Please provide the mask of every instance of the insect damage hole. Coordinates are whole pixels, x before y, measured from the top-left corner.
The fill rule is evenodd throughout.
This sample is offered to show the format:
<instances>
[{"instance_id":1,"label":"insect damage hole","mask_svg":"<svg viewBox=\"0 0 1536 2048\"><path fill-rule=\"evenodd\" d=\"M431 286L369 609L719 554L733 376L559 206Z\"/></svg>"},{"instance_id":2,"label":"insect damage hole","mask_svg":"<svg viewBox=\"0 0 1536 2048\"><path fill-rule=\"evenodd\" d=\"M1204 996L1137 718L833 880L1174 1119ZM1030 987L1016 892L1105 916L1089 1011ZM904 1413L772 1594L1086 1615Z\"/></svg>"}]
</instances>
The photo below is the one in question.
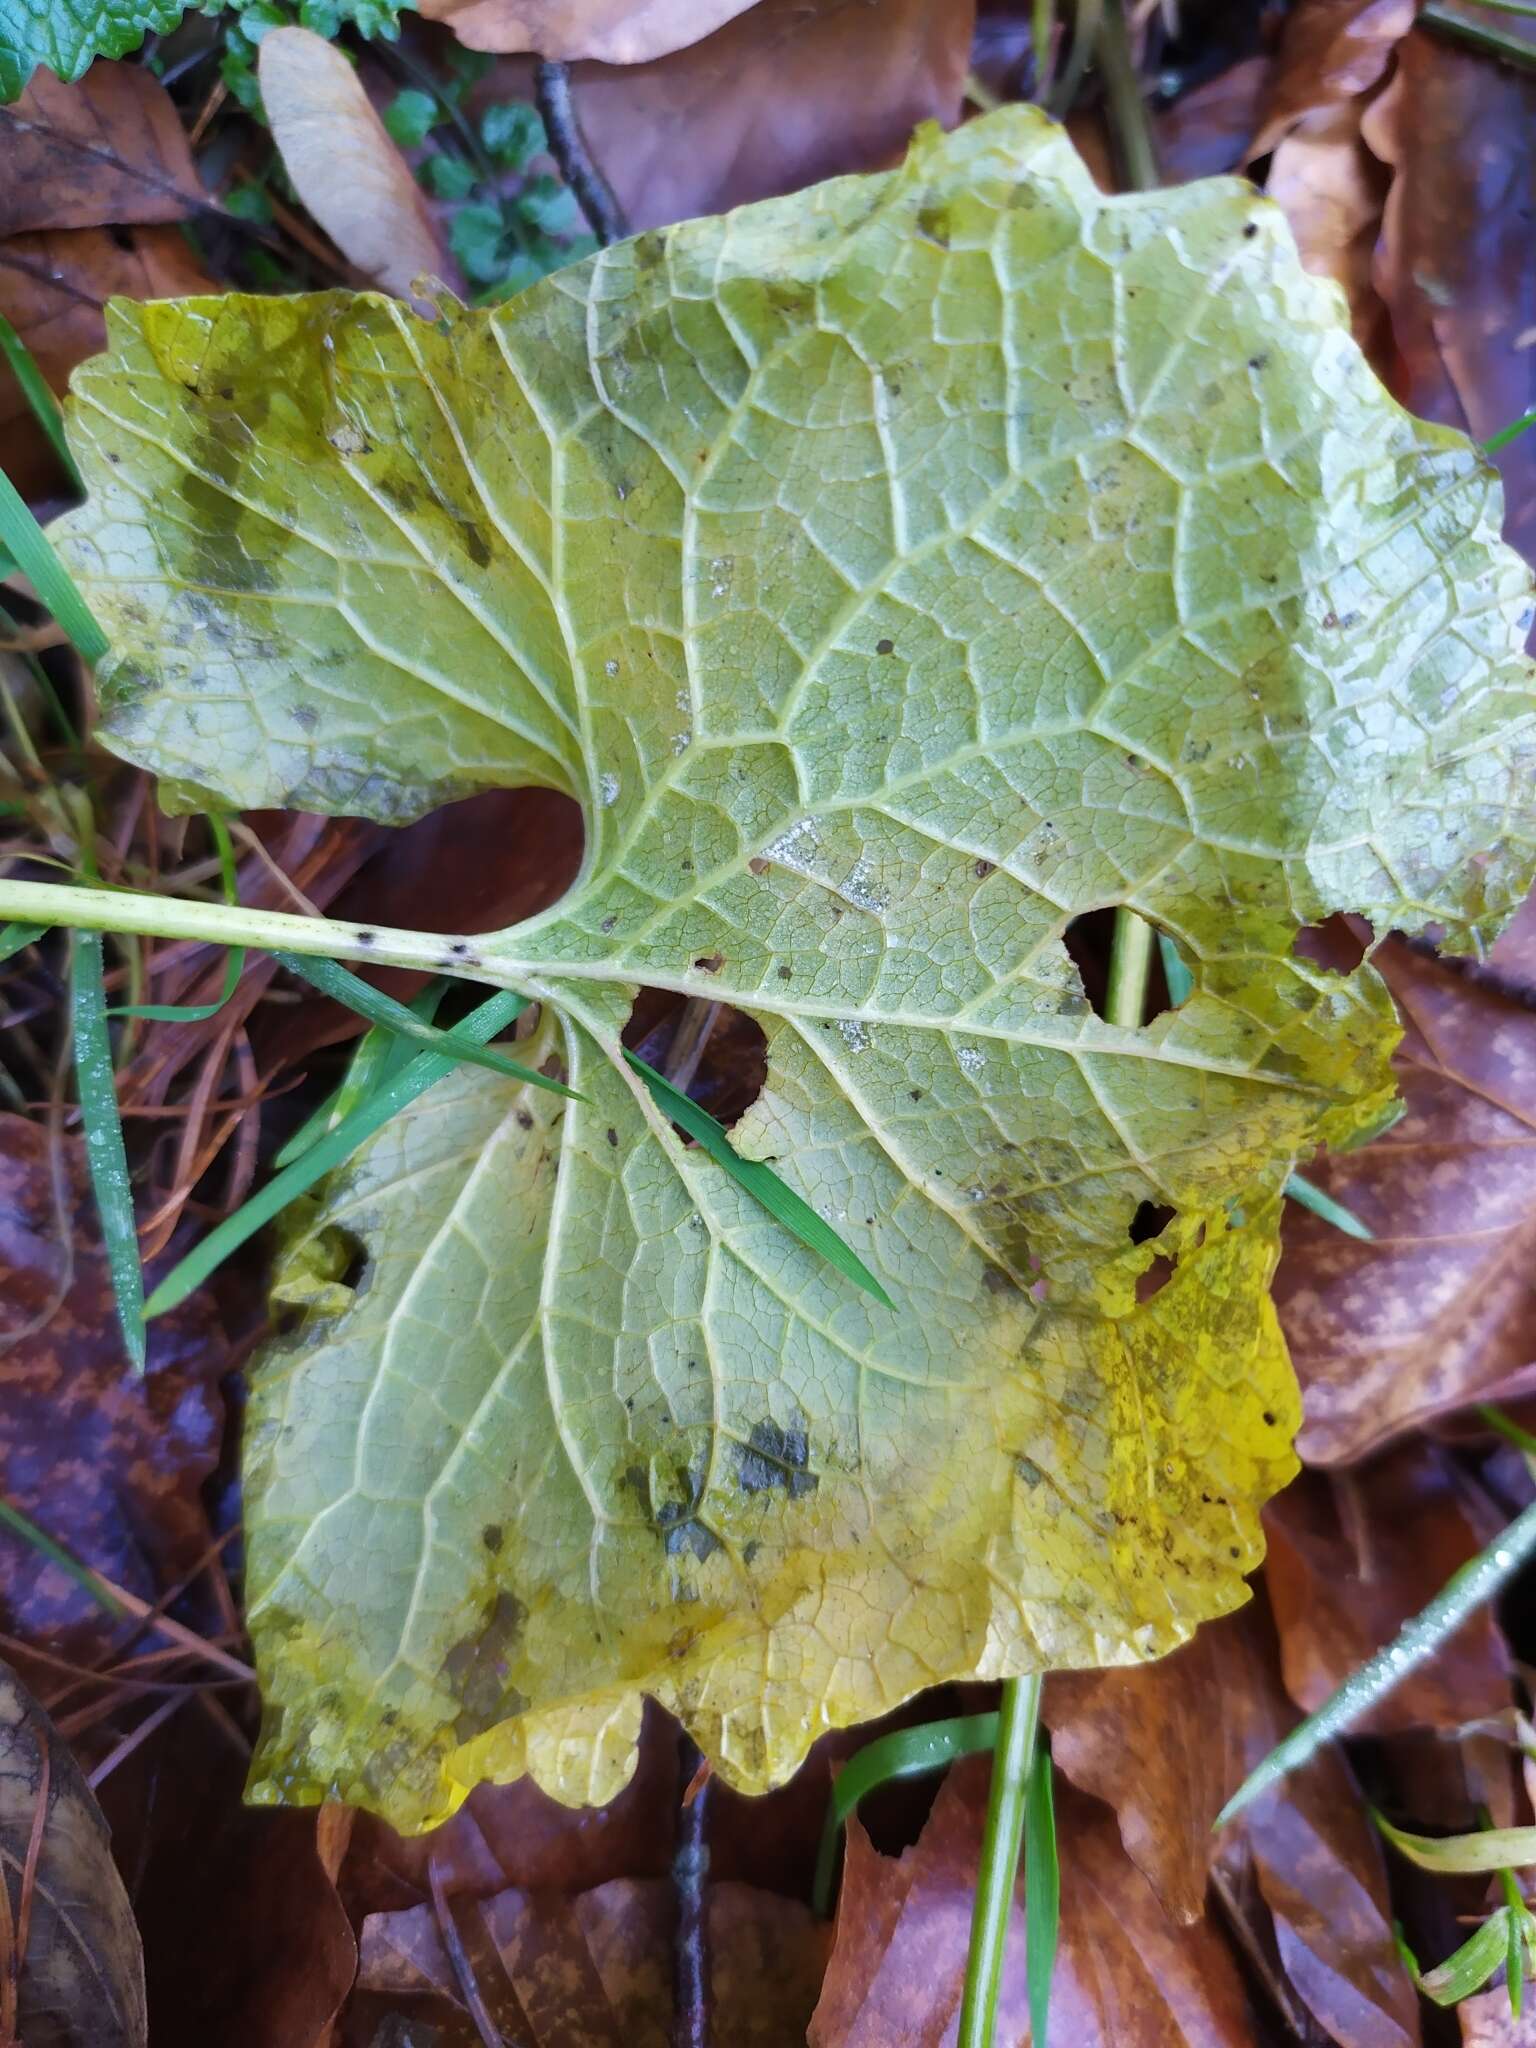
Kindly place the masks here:
<instances>
[{"instance_id":1,"label":"insect damage hole","mask_svg":"<svg viewBox=\"0 0 1536 2048\"><path fill-rule=\"evenodd\" d=\"M665 1075L727 1128L733 1126L759 1097L767 1075L767 1042L757 1021L727 1004L689 1000L677 993L645 988L638 993L623 1034L623 1043L649 1065Z\"/></svg>"}]
</instances>

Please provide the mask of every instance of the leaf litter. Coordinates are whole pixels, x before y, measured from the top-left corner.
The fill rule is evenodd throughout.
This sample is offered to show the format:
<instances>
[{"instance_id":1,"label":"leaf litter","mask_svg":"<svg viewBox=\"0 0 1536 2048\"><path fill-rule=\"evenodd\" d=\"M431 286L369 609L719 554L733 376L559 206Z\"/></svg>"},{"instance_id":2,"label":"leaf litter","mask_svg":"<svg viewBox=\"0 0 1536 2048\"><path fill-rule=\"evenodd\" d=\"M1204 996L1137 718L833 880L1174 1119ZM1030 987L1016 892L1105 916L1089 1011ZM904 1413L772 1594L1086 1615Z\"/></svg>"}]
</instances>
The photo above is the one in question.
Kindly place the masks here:
<instances>
[{"instance_id":1,"label":"leaf litter","mask_svg":"<svg viewBox=\"0 0 1536 2048\"><path fill-rule=\"evenodd\" d=\"M1533 1654L1520 1585L1413 1674L1367 1740L1312 1764L1212 1842L1208 1822L1247 1768L1531 1497L1521 1461L1458 1414L1535 1393L1522 1273L1520 1057L1530 1011L1518 923L1479 974L1391 940L1371 953L1408 1026L1393 1063L1409 1115L1375 1144L1299 1162L1376 1233L1359 1245L1288 1204L1277 1297L1305 1392L1304 1477L1266 1509L1268 1594L1162 1663L1051 1681L1065 1916L1051 2024L1090 2041L1127 2026L1246 2041L1259 2025L1347 2042L1419 2039L1411 1982L1391 1944L1398 1913L1426 1971L1465 1938L1446 1902L1476 1923L1499 1899L1384 1859L1365 1818L1366 1799L1408 1832L1467 1833L1480 1798L1504 1827L1532 1818L1511 1763L1520 1664ZM109 1766L101 1785L148 1948L151 2001L168 2040L393 2041L408 2012L447 2039L481 2039L461 1962L518 2039L663 2038L672 2022L670 1849L680 1791L669 1734L645 1736L630 1788L590 1814L550 1802L528 1780L478 1791L444 1831L390 1843L377 1824L234 1806L255 1726L236 1638L247 1564L215 1391L224 1374L236 1405L263 1314L261 1248L226 1271L177 1344L199 1392L179 1397L152 1322L149 1437L91 1431L89 1411L125 1395L90 1376L69 1403L104 1498L132 1499L133 1545L158 1516L118 1476L182 1459L176 1541L122 1549L58 1514L47 1481L64 1383L42 1373L8 1453L6 1499L108 1581L176 1626L139 1635L12 1529L5 1543L10 1641L91 1770ZM1143 24L1149 120L1172 180L1247 160L1288 212L1307 265L1339 281L1373 364L1410 407L1486 438L1531 404L1519 194L1529 179L1525 75L1376 6L1301 1L1255 39L1201 28ZM202 27L202 70L101 62L72 88L35 75L55 158L8 189L32 209L0 242L0 301L56 386L102 342L105 297L355 283L357 273L271 177L271 147L232 99L214 106L218 42ZM573 73L584 133L639 227L895 162L916 117L960 117L968 10L760 3L635 66L582 62ZM804 1912L830 1763L822 1748L739 1839L717 1806L715 2038L920 2041L955 2025L986 1771L956 1766L924 1825L932 1786L876 1795L852 1833L831 1950ZM119 1085L147 1245L182 1247L258 1184L274 1151L340 1078L347 1024L253 956L223 1022L132 1026ZM392 882L378 856L392 836L360 823L251 817L280 876L356 924L495 933L546 904L568 834L558 797L489 794L402 834ZM197 866L197 828L152 820L145 784L97 754L85 771L109 820L111 874L134 884ZM54 940L1 969L27 1128L41 1133L59 1049ZM64 1227L77 1246L24 1296L43 1330L0 1358L6 1383L62 1315L110 1346L112 1311L88 1213L72 1197ZM626 1039L656 1066L695 987L772 1014L712 929L697 932L683 988L647 992ZM728 1008L689 1092L757 1130L783 1083ZM108 950L110 1002L202 1001L221 971L211 948L163 946ZM781 1517L831 1483L799 1446L805 1402L744 1431L746 1470ZM349 1220L294 1216L302 1269L365 1312L378 1278ZM460 76L447 32L413 25L400 45L363 49L369 92ZM822 842L805 885L845 895L844 921L888 916L892 882L862 849L829 865L823 811L810 810ZM697 1571L703 1497L687 1469L647 1480L684 1572ZM50 512L66 491L22 400L5 446L7 471ZM508 907L478 921L421 898L429 831L461 861L446 898L489 887ZM47 1147L17 1136L36 1230L58 1244L57 1124ZM533 89L533 64L512 53L468 74L468 123ZM855 1005L829 1015L847 1073L880 1054L881 1025ZM1511 539L1524 538L1530 440L1502 451ZM1500 1981L1460 2009L1467 2039L1495 2038L1510 1999ZM243 840L242 900L297 907ZM1021 1922L996 2039L1024 2038ZM742 134L735 96L772 74L780 112ZM254 1930L222 1981L201 1959L237 1921ZM476 1702L511 1680L477 1656L453 1683ZM696 714L656 739L691 763L711 732ZM588 1971L581 2018L528 1998ZM991 1694L919 1696L910 1713L977 1711ZM376 1975L389 1953L426 1963L413 1991ZM1027 20L1013 34L1012 92L1031 87ZM609 767L618 815L647 784L629 765ZM10 857L42 851L29 793ZM377 246L408 248L409 187ZM1499 156L1495 197L1469 146L1478 131ZM535 1827L539 1859L487 1851ZM1402 903L1331 897L1392 924ZM141 1688L174 1681L189 1695L145 1733L168 1697ZM83 774L42 732L48 775ZM439 1898L453 1896L458 1962L447 1952ZM774 1105L775 1165L796 1126ZM1079 121L1101 118L1092 71ZM106 162L74 143L96 123ZM79 676L50 654L72 705ZM379 977L405 1001L420 978Z\"/></svg>"}]
</instances>

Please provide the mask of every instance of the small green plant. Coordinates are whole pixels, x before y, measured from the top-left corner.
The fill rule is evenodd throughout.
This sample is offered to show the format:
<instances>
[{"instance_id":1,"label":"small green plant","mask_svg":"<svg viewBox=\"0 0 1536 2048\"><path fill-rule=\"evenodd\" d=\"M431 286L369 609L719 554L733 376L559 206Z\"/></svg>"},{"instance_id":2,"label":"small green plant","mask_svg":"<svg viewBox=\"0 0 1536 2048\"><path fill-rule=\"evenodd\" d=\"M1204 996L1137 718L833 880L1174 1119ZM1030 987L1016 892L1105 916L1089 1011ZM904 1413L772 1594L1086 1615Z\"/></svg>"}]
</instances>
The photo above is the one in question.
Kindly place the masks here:
<instances>
[{"instance_id":1,"label":"small green plant","mask_svg":"<svg viewBox=\"0 0 1536 2048\"><path fill-rule=\"evenodd\" d=\"M256 63L260 42L270 29L298 25L333 42L347 28L366 41L396 41L400 34L400 14L414 10L416 0L204 0L201 12L220 20L222 43L220 76L237 104L249 112L259 114L261 102Z\"/></svg>"}]
</instances>

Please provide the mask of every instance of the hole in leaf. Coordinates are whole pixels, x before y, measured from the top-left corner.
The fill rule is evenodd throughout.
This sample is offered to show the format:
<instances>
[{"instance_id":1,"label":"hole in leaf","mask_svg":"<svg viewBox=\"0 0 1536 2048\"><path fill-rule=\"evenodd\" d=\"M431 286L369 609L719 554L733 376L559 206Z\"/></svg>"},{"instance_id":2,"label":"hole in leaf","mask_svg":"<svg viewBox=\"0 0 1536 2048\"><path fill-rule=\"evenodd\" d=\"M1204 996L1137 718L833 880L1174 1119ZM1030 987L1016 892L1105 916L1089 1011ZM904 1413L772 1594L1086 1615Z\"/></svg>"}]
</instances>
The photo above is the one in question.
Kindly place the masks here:
<instances>
[{"instance_id":1,"label":"hole in leaf","mask_svg":"<svg viewBox=\"0 0 1536 2048\"><path fill-rule=\"evenodd\" d=\"M1296 933L1291 946L1292 956L1341 974L1351 974L1361 965L1372 942L1372 932L1368 922L1359 918L1334 915L1320 925L1303 927Z\"/></svg>"},{"instance_id":2,"label":"hole in leaf","mask_svg":"<svg viewBox=\"0 0 1536 2048\"><path fill-rule=\"evenodd\" d=\"M721 1004L698 1053L698 1063L684 1091L726 1127L732 1127L756 1100L766 1079L767 1053L765 1034L754 1019L726 1004ZM623 1034L625 1045L658 1071L667 1074L673 1053L682 1030L696 1027L697 1012L689 1019L687 999L675 992L641 989Z\"/></svg>"},{"instance_id":3,"label":"hole in leaf","mask_svg":"<svg viewBox=\"0 0 1536 2048\"><path fill-rule=\"evenodd\" d=\"M1062 936L1064 945L1081 978L1084 993L1096 1015L1106 1019L1109 966L1116 916L1113 905L1079 914L1068 923ZM1172 1007L1158 947L1153 946L1141 1021L1143 1026Z\"/></svg>"},{"instance_id":4,"label":"hole in leaf","mask_svg":"<svg viewBox=\"0 0 1536 2048\"><path fill-rule=\"evenodd\" d=\"M1132 1244L1142 1244L1158 1237L1175 1216L1175 1208L1143 1199L1139 1204L1129 1226L1129 1236Z\"/></svg>"},{"instance_id":5,"label":"hole in leaf","mask_svg":"<svg viewBox=\"0 0 1536 2048\"><path fill-rule=\"evenodd\" d=\"M1172 1277L1175 1269L1175 1262L1166 1256L1159 1254L1153 1260L1146 1270L1136 1278L1136 1296L1138 1304L1145 1303L1158 1293Z\"/></svg>"}]
</instances>

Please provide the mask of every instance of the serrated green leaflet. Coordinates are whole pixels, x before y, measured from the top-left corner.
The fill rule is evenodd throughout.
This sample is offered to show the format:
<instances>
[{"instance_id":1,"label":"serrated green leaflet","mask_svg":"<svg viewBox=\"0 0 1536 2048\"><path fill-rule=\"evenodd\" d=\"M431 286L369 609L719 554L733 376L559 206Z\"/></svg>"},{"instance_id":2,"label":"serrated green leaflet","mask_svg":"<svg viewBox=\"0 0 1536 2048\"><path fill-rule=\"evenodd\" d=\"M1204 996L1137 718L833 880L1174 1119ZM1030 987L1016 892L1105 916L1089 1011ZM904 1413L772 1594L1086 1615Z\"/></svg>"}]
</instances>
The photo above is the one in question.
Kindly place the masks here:
<instances>
[{"instance_id":1,"label":"serrated green leaflet","mask_svg":"<svg viewBox=\"0 0 1536 2048\"><path fill-rule=\"evenodd\" d=\"M113 356L77 375L72 434L95 495L60 543L114 645L101 673L108 743L163 774L176 801L409 815L482 786L549 783L584 802L589 854L570 898L519 930L410 952L412 963L516 987L545 1004L533 1064L557 1059L577 1104L460 1070L386 1126L291 1231L277 1290L305 1311L257 1374L248 1449L250 1607L270 1708L258 1792L369 1803L408 1828L442 1815L477 1778L529 1769L563 1799L606 1798L627 1774L642 1692L672 1705L728 1778L754 1788L782 1779L822 1728L875 1714L937 1679L1154 1657L1239 1600L1260 1550L1258 1504L1290 1474L1298 1397L1268 1298L1280 1189L1296 1157L1370 1129L1390 1101L1391 1002L1370 967L1343 978L1292 956L1296 928L1339 908L1469 941L1493 932L1530 877L1528 575L1498 541L1499 485L1464 438L1406 417L1365 369L1330 288L1304 276L1277 212L1234 181L1104 201L1058 130L1016 107L916 144L906 168L624 243L494 309L424 322L378 298L235 299L115 310ZM714 1162L680 1146L618 1047L634 987L647 983L744 1007L768 1038L766 1087L731 1135L832 1224L898 1306L894 1316L783 1230ZM1193 990L1144 1030L1095 1017L1062 942L1073 915L1122 903L1175 939ZM336 957L388 959L400 936L333 928ZM1143 1201L1176 1212L1154 1245L1129 1241ZM1173 1270L1139 1301L1154 1252Z\"/></svg>"},{"instance_id":2,"label":"serrated green leaflet","mask_svg":"<svg viewBox=\"0 0 1536 2048\"><path fill-rule=\"evenodd\" d=\"M0 103L16 99L37 67L43 64L68 83L78 78L98 56L120 57L138 48L149 30L164 32L176 27L184 10L180 0L0 0Z\"/></svg>"}]
</instances>

